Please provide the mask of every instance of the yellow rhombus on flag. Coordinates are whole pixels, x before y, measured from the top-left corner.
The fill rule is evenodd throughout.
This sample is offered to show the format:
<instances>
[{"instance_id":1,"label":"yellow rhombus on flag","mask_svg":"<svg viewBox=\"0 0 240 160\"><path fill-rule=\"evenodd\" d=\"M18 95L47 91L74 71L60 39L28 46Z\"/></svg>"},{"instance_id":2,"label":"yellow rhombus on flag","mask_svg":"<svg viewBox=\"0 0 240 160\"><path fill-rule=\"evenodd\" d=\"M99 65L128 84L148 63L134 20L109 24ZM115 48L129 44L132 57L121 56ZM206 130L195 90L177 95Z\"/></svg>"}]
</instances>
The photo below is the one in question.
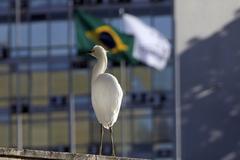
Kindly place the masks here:
<instances>
[{"instance_id":1,"label":"yellow rhombus on flag","mask_svg":"<svg viewBox=\"0 0 240 160\"><path fill-rule=\"evenodd\" d=\"M83 54L92 49L93 46L97 44L104 46L104 48L111 52L113 54L108 54L108 55L110 59L115 61L119 61L123 58L129 62L130 63L136 63L136 60L134 60L132 55L134 40L133 36L123 33L119 31L113 27L105 23L101 20L97 18L83 12L79 10L76 10L74 14L76 27L77 41L78 52L80 55Z\"/></svg>"}]
</instances>

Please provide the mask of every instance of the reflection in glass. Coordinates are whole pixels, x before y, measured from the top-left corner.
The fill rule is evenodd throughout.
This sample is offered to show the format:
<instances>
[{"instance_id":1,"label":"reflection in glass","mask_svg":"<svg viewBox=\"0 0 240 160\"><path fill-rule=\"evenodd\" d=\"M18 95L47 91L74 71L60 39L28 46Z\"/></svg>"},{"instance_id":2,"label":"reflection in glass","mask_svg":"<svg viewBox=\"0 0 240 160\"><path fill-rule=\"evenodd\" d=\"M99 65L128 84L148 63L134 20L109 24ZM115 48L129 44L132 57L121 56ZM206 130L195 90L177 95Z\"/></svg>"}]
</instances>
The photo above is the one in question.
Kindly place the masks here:
<instances>
[{"instance_id":1,"label":"reflection in glass","mask_svg":"<svg viewBox=\"0 0 240 160\"><path fill-rule=\"evenodd\" d=\"M31 34L31 44L33 47L46 46L47 46L47 22L35 22L30 25L32 25Z\"/></svg>"},{"instance_id":2,"label":"reflection in glass","mask_svg":"<svg viewBox=\"0 0 240 160\"><path fill-rule=\"evenodd\" d=\"M6 45L8 41L8 34L7 36L8 30L8 26L4 24L1 24L0 27L0 45L3 44L5 44Z\"/></svg>"},{"instance_id":3,"label":"reflection in glass","mask_svg":"<svg viewBox=\"0 0 240 160\"><path fill-rule=\"evenodd\" d=\"M27 47L29 42L28 35L29 31L28 33L29 28L27 27L29 27L27 23L23 23L19 24L17 29L18 33L17 38L18 38L17 42L16 41L16 26L13 22L11 25L11 47L16 47L16 43L17 43L18 43L17 45L19 46L17 47Z\"/></svg>"},{"instance_id":4,"label":"reflection in glass","mask_svg":"<svg viewBox=\"0 0 240 160\"><path fill-rule=\"evenodd\" d=\"M43 121L37 122L35 122L33 123L32 128L32 142L31 140L32 144L31 145L35 147L43 147L48 145L48 124L46 120Z\"/></svg>"},{"instance_id":5,"label":"reflection in glass","mask_svg":"<svg viewBox=\"0 0 240 160\"><path fill-rule=\"evenodd\" d=\"M68 44L67 42L68 38L67 33L68 35L67 26L67 21L53 21L51 24L51 45L64 45Z\"/></svg>"}]
</instances>

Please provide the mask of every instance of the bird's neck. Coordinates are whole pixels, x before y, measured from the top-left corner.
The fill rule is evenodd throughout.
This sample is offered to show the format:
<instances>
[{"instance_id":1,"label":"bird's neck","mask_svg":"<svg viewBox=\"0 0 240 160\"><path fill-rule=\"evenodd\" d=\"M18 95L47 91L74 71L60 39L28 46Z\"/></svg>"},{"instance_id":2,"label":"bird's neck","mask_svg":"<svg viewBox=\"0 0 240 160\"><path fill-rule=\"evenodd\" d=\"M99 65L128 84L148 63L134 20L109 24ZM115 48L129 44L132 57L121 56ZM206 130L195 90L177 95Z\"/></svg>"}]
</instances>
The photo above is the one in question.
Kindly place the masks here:
<instances>
[{"instance_id":1,"label":"bird's neck","mask_svg":"<svg viewBox=\"0 0 240 160\"><path fill-rule=\"evenodd\" d=\"M107 56L105 55L100 56L102 57L97 58L97 62L94 66L92 73L92 83L96 80L98 76L106 71L108 61L107 63Z\"/></svg>"}]
</instances>

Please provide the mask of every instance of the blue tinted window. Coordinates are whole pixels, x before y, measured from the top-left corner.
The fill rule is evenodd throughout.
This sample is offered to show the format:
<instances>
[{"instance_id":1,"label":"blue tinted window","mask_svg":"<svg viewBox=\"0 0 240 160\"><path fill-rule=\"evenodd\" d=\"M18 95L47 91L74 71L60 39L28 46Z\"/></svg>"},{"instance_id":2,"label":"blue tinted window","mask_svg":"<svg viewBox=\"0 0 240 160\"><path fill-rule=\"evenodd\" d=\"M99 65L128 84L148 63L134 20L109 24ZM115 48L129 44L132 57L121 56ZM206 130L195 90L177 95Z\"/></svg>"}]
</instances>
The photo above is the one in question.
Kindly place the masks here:
<instances>
[{"instance_id":1,"label":"blue tinted window","mask_svg":"<svg viewBox=\"0 0 240 160\"><path fill-rule=\"evenodd\" d=\"M47 46L47 23L45 22L34 22L36 23L32 23L32 27L31 42L33 47L42 46Z\"/></svg>"},{"instance_id":2,"label":"blue tinted window","mask_svg":"<svg viewBox=\"0 0 240 160\"><path fill-rule=\"evenodd\" d=\"M67 5L67 1L69 0L51 0L51 4L54 5Z\"/></svg>"},{"instance_id":3,"label":"blue tinted window","mask_svg":"<svg viewBox=\"0 0 240 160\"><path fill-rule=\"evenodd\" d=\"M48 5L49 1L50 0L33 0L29 1L30 3L30 7L33 8L43 7Z\"/></svg>"},{"instance_id":4,"label":"blue tinted window","mask_svg":"<svg viewBox=\"0 0 240 160\"><path fill-rule=\"evenodd\" d=\"M42 49L39 49L35 48L37 49L32 49L31 52L32 57L38 57L47 56L47 54L48 52L46 48Z\"/></svg>"},{"instance_id":5,"label":"blue tinted window","mask_svg":"<svg viewBox=\"0 0 240 160\"><path fill-rule=\"evenodd\" d=\"M11 32L12 30L11 39L11 45L12 47L16 47L16 46L16 42L18 46L21 47L27 47L29 42L28 41L28 24L26 23L22 23L16 26L16 24L14 23L12 24L11 25ZM16 37L19 40L16 41Z\"/></svg>"},{"instance_id":6,"label":"blue tinted window","mask_svg":"<svg viewBox=\"0 0 240 160\"><path fill-rule=\"evenodd\" d=\"M0 44L7 44L8 40L8 28L7 27L9 26L5 25L0 25Z\"/></svg>"},{"instance_id":7,"label":"blue tinted window","mask_svg":"<svg viewBox=\"0 0 240 160\"><path fill-rule=\"evenodd\" d=\"M67 47L65 48L55 48L51 49L51 55L54 56L58 56L67 55L68 53L68 48Z\"/></svg>"},{"instance_id":8,"label":"blue tinted window","mask_svg":"<svg viewBox=\"0 0 240 160\"><path fill-rule=\"evenodd\" d=\"M3 11L7 11L9 6L9 1L7 0L1 0L0 3L0 12Z\"/></svg>"},{"instance_id":9,"label":"blue tinted window","mask_svg":"<svg viewBox=\"0 0 240 160\"><path fill-rule=\"evenodd\" d=\"M165 36L169 39L172 39L172 17L170 16L156 16L158 17L154 17L154 24L153 24L156 29L157 29Z\"/></svg>"},{"instance_id":10,"label":"blue tinted window","mask_svg":"<svg viewBox=\"0 0 240 160\"><path fill-rule=\"evenodd\" d=\"M142 17L137 17L139 18L146 24L151 26L151 18L148 16L140 16Z\"/></svg>"},{"instance_id":11,"label":"blue tinted window","mask_svg":"<svg viewBox=\"0 0 240 160\"><path fill-rule=\"evenodd\" d=\"M67 21L53 21L51 24L51 45L66 45L68 42L68 35L67 35L68 33L67 28L68 26Z\"/></svg>"},{"instance_id":12,"label":"blue tinted window","mask_svg":"<svg viewBox=\"0 0 240 160\"><path fill-rule=\"evenodd\" d=\"M168 66L168 67L161 71L154 70L152 77L153 75L153 82L152 82L154 87L152 87L156 90L165 91L171 91L173 88L173 77L172 79L173 71L173 67Z\"/></svg>"},{"instance_id":13,"label":"blue tinted window","mask_svg":"<svg viewBox=\"0 0 240 160\"><path fill-rule=\"evenodd\" d=\"M109 20L110 24L121 31L123 30L123 23L121 19L119 18L111 18L113 19Z\"/></svg>"}]
</instances>

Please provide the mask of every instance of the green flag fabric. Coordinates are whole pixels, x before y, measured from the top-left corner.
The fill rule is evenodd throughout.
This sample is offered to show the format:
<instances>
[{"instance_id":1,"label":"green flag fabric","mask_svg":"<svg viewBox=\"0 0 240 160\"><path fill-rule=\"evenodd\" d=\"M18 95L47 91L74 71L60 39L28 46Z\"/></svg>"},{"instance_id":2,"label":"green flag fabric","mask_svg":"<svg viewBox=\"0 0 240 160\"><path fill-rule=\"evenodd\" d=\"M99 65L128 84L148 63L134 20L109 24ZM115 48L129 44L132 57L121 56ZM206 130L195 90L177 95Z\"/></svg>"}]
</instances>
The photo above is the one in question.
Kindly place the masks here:
<instances>
[{"instance_id":1,"label":"green flag fabric","mask_svg":"<svg viewBox=\"0 0 240 160\"><path fill-rule=\"evenodd\" d=\"M133 51L133 46L134 40L133 36L123 33L119 31L115 28L103 22L102 20L92 16L77 9L74 13L75 22L77 38L77 43L78 51L79 55L86 55L86 52L92 49L93 46L97 44L102 46L111 53L107 55L111 60L120 62L119 61L123 58L129 63L136 63L136 61L134 60L132 55Z\"/></svg>"}]
</instances>

